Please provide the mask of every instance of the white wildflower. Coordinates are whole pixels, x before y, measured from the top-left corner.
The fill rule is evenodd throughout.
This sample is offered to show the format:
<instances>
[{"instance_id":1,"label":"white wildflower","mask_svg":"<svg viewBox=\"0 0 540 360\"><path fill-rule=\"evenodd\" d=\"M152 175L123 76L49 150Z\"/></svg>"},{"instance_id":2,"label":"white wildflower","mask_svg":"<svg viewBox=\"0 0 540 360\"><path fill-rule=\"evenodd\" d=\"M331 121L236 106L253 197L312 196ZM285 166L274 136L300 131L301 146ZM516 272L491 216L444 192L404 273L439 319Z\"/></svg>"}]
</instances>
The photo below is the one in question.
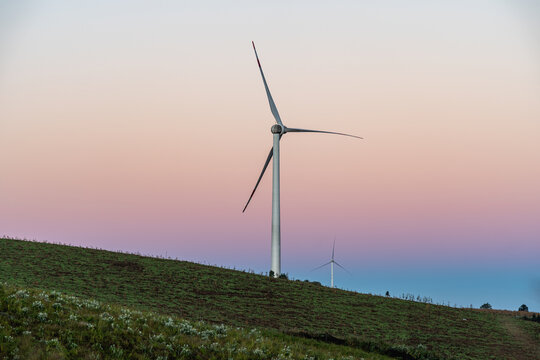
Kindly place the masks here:
<instances>
[{"instance_id":1,"label":"white wildflower","mask_svg":"<svg viewBox=\"0 0 540 360\"><path fill-rule=\"evenodd\" d=\"M286 345L281 351L279 355L281 357L286 358L290 358L292 355L291 349L290 347Z\"/></svg>"},{"instance_id":2,"label":"white wildflower","mask_svg":"<svg viewBox=\"0 0 540 360\"><path fill-rule=\"evenodd\" d=\"M101 304L99 301L93 300L85 300L82 305L89 309L93 309L96 310L100 308Z\"/></svg>"},{"instance_id":3,"label":"white wildflower","mask_svg":"<svg viewBox=\"0 0 540 360\"><path fill-rule=\"evenodd\" d=\"M15 294L14 293L15 297L22 299L30 297L29 296L29 294L27 290L18 290Z\"/></svg>"},{"instance_id":4,"label":"white wildflower","mask_svg":"<svg viewBox=\"0 0 540 360\"><path fill-rule=\"evenodd\" d=\"M213 330L203 330L200 334L202 339L204 340L208 340L214 338L216 336L216 332Z\"/></svg>"},{"instance_id":5,"label":"white wildflower","mask_svg":"<svg viewBox=\"0 0 540 360\"><path fill-rule=\"evenodd\" d=\"M46 312L39 312L37 315L38 320L42 322L45 322L46 321L48 316Z\"/></svg>"},{"instance_id":6,"label":"white wildflower","mask_svg":"<svg viewBox=\"0 0 540 360\"><path fill-rule=\"evenodd\" d=\"M197 331L189 322L184 320L179 325L179 332L186 335L197 335L198 332Z\"/></svg>"},{"instance_id":7,"label":"white wildflower","mask_svg":"<svg viewBox=\"0 0 540 360\"><path fill-rule=\"evenodd\" d=\"M32 303L32 307L39 309L43 309L44 307L41 301L37 300Z\"/></svg>"},{"instance_id":8,"label":"white wildflower","mask_svg":"<svg viewBox=\"0 0 540 360\"><path fill-rule=\"evenodd\" d=\"M189 345L185 344L184 344L181 349L181 350L180 354L186 356L190 355L191 353L191 351Z\"/></svg>"},{"instance_id":9,"label":"white wildflower","mask_svg":"<svg viewBox=\"0 0 540 360\"><path fill-rule=\"evenodd\" d=\"M48 302L49 300L49 295L46 293L44 292L40 292L42 293L38 294L38 298L39 297L44 300Z\"/></svg>"},{"instance_id":10,"label":"white wildflower","mask_svg":"<svg viewBox=\"0 0 540 360\"><path fill-rule=\"evenodd\" d=\"M123 321L128 324L130 323L131 318L131 314L123 309L122 310L120 316L118 318L122 321Z\"/></svg>"},{"instance_id":11,"label":"white wildflower","mask_svg":"<svg viewBox=\"0 0 540 360\"><path fill-rule=\"evenodd\" d=\"M164 336L160 333L156 335L154 335L153 334L152 339L158 342L163 342L164 340Z\"/></svg>"},{"instance_id":12,"label":"white wildflower","mask_svg":"<svg viewBox=\"0 0 540 360\"><path fill-rule=\"evenodd\" d=\"M57 338L53 338L53 339L45 341L46 345L51 347L55 347L55 348L60 346L60 343L58 339Z\"/></svg>"},{"instance_id":13,"label":"white wildflower","mask_svg":"<svg viewBox=\"0 0 540 360\"><path fill-rule=\"evenodd\" d=\"M13 342L13 337L11 336L6 336L8 335L4 336L4 340L7 342Z\"/></svg>"},{"instance_id":14,"label":"white wildflower","mask_svg":"<svg viewBox=\"0 0 540 360\"><path fill-rule=\"evenodd\" d=\"M101 320L108 321L113 321L114 319L114 317L108 313L106 312L105 312L100 315Z\"/></svg>"},{"instance_id":15,"label":"white wildflower","mask_svg":"<svg viewBox=\"0 0 540 360\"><path fill-rule=\"evenodd\" d=\"M165 326L170 327L174 327L175 323L174 325L174 320L170 317L168 317L164 323Z\"/></svg>"},{"instance_id":16,"label":"white wildflower","mask_svg":"<svg viewBox=\"0 0 540 360\"><path fill-rule=\"evenodd\" d=\"M216 334L219 336L217 337L222 337L226 335L228 329L226 325L222 324L218 325L216 325L214 326Z\"/></svg>"}]
</instances>

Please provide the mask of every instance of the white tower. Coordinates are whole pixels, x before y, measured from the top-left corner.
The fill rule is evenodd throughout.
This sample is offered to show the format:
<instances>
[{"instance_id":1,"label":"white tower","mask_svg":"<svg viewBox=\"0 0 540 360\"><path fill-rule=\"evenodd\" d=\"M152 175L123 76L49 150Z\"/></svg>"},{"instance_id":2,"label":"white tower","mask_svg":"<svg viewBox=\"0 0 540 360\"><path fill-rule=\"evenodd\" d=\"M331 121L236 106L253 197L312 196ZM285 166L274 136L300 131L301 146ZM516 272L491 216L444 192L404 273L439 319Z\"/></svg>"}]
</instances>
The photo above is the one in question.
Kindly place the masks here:
<instances>
[{"instance_id":1,"label":"white tower","mask_svg":"<svg viewBox=\"0 0 540 360\"><path fill-rule=\"evenodd\" d=\"M274 276L279 276L281 273L281 243L280 220L280 158L279 151L280 149L279 144L282 131L282 127L276 124L272 126L271 130L273 135L273 176L272 199L272 217L271 240L271 270L274 274Z\"/></svg>"}]
</instances>

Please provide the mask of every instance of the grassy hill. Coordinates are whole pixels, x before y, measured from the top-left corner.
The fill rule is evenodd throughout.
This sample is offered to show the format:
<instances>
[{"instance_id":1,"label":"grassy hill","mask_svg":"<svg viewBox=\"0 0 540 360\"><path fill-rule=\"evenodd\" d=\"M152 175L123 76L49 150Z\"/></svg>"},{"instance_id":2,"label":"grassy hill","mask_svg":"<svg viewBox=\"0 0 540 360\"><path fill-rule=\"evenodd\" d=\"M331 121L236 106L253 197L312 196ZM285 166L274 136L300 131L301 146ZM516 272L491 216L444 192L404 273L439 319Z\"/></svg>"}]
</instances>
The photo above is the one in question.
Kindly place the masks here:
<instances>
[{"instance_id":1,"label":"grassy hill","mask_svg":"<svg viewBox=\"0 0 540 360\"><path fill-rule=\"evenodd\" d=\"M454 308L362 294L329 288L308 282L269 278L253 274L180 261L152 258L84 248L5 239L0 239L0 280L17 286L56 290L105 302L177 317L189 320L234 326L272 329L297 338L309 338L405 358L460 359L539 359L540 327L538 323L528 322L517 319L513 313Z\"/></svg>"},{"instance_id":2,"label":"grassy hill","mask_svg":"<svg viewBox=\"0 0 540 360\"><path fill-rule=\"evenodd\" d=\"M391 359L377 354L370 354L355 348L288 336L272 330L247 329L189 321L175 317L140 311L104 303L91 299L72 296L55 291L43 291L16 287L0 282L0 358L26 359L75 358L97 359L101 358L120 359L240 359L303 359L318 358L348 360L359 358L378 360Z\"/></svg>"}]
</instances>

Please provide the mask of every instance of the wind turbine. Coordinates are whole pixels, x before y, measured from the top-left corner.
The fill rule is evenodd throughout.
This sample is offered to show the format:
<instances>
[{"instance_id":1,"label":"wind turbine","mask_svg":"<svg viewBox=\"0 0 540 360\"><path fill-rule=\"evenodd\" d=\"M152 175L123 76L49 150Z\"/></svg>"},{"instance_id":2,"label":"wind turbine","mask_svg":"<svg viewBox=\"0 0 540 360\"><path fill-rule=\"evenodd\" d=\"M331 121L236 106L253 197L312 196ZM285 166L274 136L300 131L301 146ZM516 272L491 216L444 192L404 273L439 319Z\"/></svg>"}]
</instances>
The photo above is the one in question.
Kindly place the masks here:
<instances>
[{"instance_id":1,"label":"wind turbine","mask_svg":"<svg viewBox=\"0 0 540 360\"><path fill-rule=\"evenodd\" d=\"M334 260L335 238L333 244L331 261L320 266L312 270L313 271L321 268L329 264L330 264L331 268L331 288L334 288L334 264L335 264L340 267L344 270L350 274L350 272L341 265Z\"/></svg>"},{"instance_id":2,"label":"wind turbine","mask_svg":"<svg viewBox=\"0 0 540 360\"><path fill-rule=\"evenodd\" d=\"M271 94L260 63L254 42L252 42L253 47L270 106L271 111L277 123L270 128L273 135L273 147L271 148L259 177L253 190L243 210L244 213L249 204L268 166L271 159L273 158L273 176L272 199L271 256L271 270L276 278L281 274L281 253L280 242L281 238L280 227L280 185L279 148L280 140L284 134L295 132L305 132L333 134L347 136L362 139L361 137L342 133L326 131L294 128L287 127L283 124Z\"/></svg>"}]
</instances>

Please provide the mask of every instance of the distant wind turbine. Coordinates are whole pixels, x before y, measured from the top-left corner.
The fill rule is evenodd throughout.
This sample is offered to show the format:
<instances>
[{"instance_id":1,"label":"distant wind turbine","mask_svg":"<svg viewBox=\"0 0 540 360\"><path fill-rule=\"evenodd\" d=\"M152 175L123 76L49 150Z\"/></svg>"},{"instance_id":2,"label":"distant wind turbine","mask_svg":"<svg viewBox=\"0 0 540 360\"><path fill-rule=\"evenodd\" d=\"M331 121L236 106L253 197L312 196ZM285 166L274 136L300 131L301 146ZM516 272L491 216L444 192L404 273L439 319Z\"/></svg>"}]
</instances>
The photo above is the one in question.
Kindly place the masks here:
<instances>
[{"instance_id":1,"label":"distant wind turbine","mask_svg":"<svg viewBox=\"0 0 540 360\"><path fill-rule=\"evenodd\" d=\"M340 267L348 273L351 274L348 270L334 260L335 240L334 241L332 251L332 256L330 261L312 270L313 271L317 270L329 264L330 264L331 268L331 288L334 288L334 264L335 264Z\"/></svg>"},{"instance_id":2,"label":"distant wind turbine","mask_svg":"<svg viewBox=\"0 0 540 360\"><path fill-rule=\"evenodd\" d=\"M271 270L276 278L281 274L280 223L280 187L279 146L280 140L284 134L291 132L304 132L334 134L363 139L357 136L341 133L326 131L291 128L284 126L281 119L276 106L270 92L267 82L262 69L254 43L252 42L253 47L268 99L271 111L277 123L270 128L273 135L273 146L268 155L262 170L254 188L243 210L244 213L249 204L261 180L270 161L273 156L273 177L272 200L271 257Z\"/></svg>"}]
</instances>

